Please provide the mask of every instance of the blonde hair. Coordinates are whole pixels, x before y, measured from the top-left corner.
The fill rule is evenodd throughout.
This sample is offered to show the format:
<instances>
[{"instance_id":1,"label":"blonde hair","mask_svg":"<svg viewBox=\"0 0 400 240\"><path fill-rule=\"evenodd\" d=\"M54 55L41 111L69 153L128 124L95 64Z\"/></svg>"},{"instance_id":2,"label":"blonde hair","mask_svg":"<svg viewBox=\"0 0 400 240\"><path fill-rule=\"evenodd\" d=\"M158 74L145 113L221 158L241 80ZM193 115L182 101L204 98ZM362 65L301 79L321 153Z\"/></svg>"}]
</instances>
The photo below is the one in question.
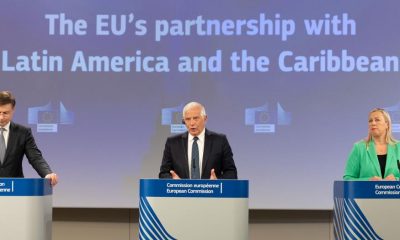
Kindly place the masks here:
<instances>
[{"instance_id":1,"label":"blonde hair","mask_svg":"<svg viewBox=\"0 0 400 240\"><path fill-rule=\"evenodd\" d=\"M376 108L372 110L371 110L368 116L372 116L370 115L375 112L380 112L383 116L385 121L388 125L388 127L386 131L386 136L385 140L387 144L389 144L393 145L397 143L397 140L393 137L392 132L392 125L391 118L388 112L381 108ZM371 133L368 133L368 137L365 140L368 149L369 144L372 140L372 136Z\"/></svg>"}]
</instances>

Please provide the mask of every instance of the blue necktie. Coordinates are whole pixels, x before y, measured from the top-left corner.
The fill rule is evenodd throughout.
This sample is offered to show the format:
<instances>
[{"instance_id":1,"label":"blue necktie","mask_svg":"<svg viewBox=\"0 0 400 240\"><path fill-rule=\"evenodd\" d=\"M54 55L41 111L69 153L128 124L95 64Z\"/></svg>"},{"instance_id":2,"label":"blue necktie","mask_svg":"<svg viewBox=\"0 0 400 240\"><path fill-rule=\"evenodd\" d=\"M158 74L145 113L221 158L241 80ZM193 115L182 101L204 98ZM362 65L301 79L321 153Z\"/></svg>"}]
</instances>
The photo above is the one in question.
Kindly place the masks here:
<instances>
[{"instance_id":1,"label":"blue necktie","mask_svg":"<svg viewBox=\"0 0 400 240\"><path fill-rule=\"evenodd\" d=\"M192 150L192 156L191 173L191 179L200 179L199 158L199 151L197 141L199 139L198 137L194 137L193 139Z\"/></svg>"},{"instance_id":2,"label":"blue necktie","mask_svg":"<svg viewBox=\"0 0 400 240\"><path fill-rule=\"evenodd\" d=\"M0 128L0 162L3 163L4 161L5 154L6 150L5 140L4 137L3 132L7 130L4 128Z\"/></svg>"}]
</instances>

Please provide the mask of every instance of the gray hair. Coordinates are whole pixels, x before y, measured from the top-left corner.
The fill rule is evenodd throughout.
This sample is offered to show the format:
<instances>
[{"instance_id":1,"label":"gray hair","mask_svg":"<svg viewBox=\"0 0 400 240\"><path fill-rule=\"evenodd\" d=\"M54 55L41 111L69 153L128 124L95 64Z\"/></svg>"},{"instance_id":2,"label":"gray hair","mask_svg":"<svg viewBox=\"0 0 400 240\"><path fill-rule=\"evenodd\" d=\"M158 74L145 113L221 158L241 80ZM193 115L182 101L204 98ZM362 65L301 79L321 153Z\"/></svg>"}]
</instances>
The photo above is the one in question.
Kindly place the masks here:
<instances>
[{"instance_id":1,"label":"gray hair","mask_svg":"<svg viewBox=\"0 0 400 240\"><path fill-rule=\"evenodd\" d=\"M206 116L206 112L205 107L201 104L197 102L189 102L189 103L185 105L182 112L182 116L183 118L185 117L185 113L190 109L198 107L200 107L201 111L201 116L205 117Z\"/></svg>"}]
</instances>

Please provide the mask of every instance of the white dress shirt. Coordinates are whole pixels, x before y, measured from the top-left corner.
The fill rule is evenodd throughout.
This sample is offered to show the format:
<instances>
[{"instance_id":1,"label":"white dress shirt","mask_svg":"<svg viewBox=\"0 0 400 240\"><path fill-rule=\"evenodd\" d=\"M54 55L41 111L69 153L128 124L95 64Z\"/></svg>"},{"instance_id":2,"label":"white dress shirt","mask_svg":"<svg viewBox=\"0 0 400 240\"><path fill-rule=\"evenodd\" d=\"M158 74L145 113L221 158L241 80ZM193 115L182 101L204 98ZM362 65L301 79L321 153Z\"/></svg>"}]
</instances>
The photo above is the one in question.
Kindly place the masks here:
<instances>
[{"instance_id":1,"label":"white dress shirt","mask_svg":"<svg viewBox=\"0 0 400 240\"><path fill-rule=\"evenodd\" d=\"M7 130L3 131L3 134L5 142L6 148L7 148L9 136L10 130L10 122L6 124L3 128Z\"/></svg>"}]
</instances>

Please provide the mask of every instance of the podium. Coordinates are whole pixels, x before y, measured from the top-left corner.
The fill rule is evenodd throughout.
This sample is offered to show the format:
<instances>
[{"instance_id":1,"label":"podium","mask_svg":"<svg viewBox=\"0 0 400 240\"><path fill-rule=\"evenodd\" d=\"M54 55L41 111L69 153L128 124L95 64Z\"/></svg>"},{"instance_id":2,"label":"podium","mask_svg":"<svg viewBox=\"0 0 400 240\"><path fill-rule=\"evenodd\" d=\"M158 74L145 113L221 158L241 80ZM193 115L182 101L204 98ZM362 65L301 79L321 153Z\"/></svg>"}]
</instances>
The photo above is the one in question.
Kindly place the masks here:
<instances>
[{"instance_id":1,"label":"podium","mask_svg":"<svg viewBox=\"0 0 400 240\"><path fill-rule=\"evenodd\" d=\"M52 188L48 179L35 179L13 178L0 178L0 239L25 240L51 240L52 218Z\"/></svg>"},{"instance_id":2,"label":"podium","mask_svg":"<svg viewBox=\"0 0 400 240\"><path fill-rule=\"evenodd\" d=\"M400 208L400 181L334 181L334 219L333 219L335 239L357 239L374 240L383 239L388 240L400 238L399 226Z\"/></svg>"},{"instance_id":3,"label":"podium","mask_svg":"<svg viewBox=\"0 0 400 240\"><path fill-rule=\"evenodd\" d=\"M211 240L219 240L223 239L236 240L248 239L248 180L191 180L141 179L140 185L139 228L139 239L144 240L170 240L179 239L202 240L206 239Z\"/></svg>"}]
</instances>

